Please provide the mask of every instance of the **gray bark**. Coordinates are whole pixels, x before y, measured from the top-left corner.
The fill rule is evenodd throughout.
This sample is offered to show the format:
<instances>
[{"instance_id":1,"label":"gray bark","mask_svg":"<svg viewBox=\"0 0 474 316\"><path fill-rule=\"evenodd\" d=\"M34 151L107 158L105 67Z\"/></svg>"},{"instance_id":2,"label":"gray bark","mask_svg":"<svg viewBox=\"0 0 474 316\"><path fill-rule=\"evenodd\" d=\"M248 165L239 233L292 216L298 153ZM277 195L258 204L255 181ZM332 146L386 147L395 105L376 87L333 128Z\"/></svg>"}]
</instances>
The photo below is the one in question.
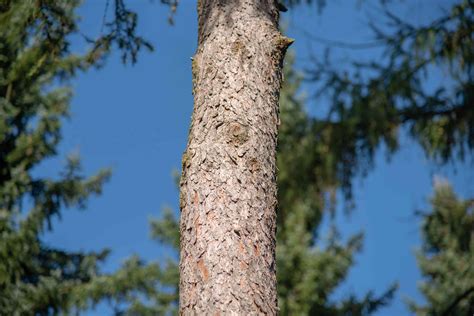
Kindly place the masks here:
<instances>
[{"instance_id":1,"label":"gray bark","mask_svg":"<svg viewBox=\"0 0 474 316\"><path fill-rule=\"evenodd\" d=\"M198 48L192 62L194 103L194 109L187 148L183 155L180 200L181 215L180 224L181 239L180 264L180 313L186 315L236 315L277 314L276 269L275 265L276 193L276 168L275 161L278 121L278 105L282 76L282 60L291 40L281 35L277 28L279 15L276 0L199 0L198 4L199 28Z\"/></svg>"}]
</instances>

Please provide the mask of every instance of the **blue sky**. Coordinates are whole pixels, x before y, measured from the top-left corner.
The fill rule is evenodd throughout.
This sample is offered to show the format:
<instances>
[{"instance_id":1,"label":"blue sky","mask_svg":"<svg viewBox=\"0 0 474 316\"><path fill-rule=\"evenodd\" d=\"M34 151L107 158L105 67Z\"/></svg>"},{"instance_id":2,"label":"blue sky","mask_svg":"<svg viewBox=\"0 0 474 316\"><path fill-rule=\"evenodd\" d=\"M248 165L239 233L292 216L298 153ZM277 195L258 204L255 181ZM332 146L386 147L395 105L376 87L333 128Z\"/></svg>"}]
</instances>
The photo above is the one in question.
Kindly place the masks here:
<instances>
[{"instance_id":1,"label":"blue sky","mask_svg":"<svg viewBox=\"0 0 474 316\"><path fill-rule=\"evenodd\" d=\"M172 171L180 167L181 155L185 147L192 108L191 79L191 59L197 45L197 20L194 1L182 0L172 26L167 24L168 9L156 1L136 0L128 2L138 11L140 33L154 43L156 50L152 53L143 52L135 66L122 66L118 54L113 54L104 68L79 75L72 83L75 93L72 105L72 117L65 125L58 158L48 160L36 171L40 174L55 175L61 169L65 154L78 151L82 157L85 173L90 174L103 167L113 167L113 176L101 197L92 199L86 211L66 210L56 223L53 232L46 235L45 240L52 245L73 250L97 250L107 247L113 250L104 270L111 271L118 267L123 259L135 253L148 260L160 260L171 253L149 239L148 221L151 216L159 216L161 207L168 205L177 210L178 193L172 178ZM366 178L355 180L356 209L348 216L338 213L337 220L344 236L363 230L365 234L364 250L357 256L357 262L345 283L338 290L334 297L341 297L354 292L360 295L371 289L381 292L396 280L401 284L393 305L380 311L377 315L409 315L402 301L403 295L420 299L415 286L420 277L412 251L419 245L419 222L413 215L414 209L427 208L427 200L432 192L432 179L435 174L448 178L461 196L473 196L474 174L470 164L461 164L439 168L427 161L419 147L407 137L402 137L401 150L387 163L383 150L377 154L376 167ZM319 37L354 42L363 42L371 38L367 28L367 21L377 16L372 6L356 9L355 1L333 1L320 16L316 14L316 9L304 7L282 15L289 25L288 32L296 41L293 47L296 51L298 68L306 66L310 51L317 57L323 50L321 44L309 41L300 31L303 27ZM92 36L99 34L106 0L86 1L80 12L84 32ZM438 8L429 1L404 1L396 10L407 19L420 22L436 15ZM344 51L337 52L335 57L376 58L378 51ZM308 111L316 114L325 107L324 101L308 102ZM106 315L110 313L105 305L87 315ZM305 84L304 89L310 93L312 88L310 84Z\"/></svg>"}]
</instances>

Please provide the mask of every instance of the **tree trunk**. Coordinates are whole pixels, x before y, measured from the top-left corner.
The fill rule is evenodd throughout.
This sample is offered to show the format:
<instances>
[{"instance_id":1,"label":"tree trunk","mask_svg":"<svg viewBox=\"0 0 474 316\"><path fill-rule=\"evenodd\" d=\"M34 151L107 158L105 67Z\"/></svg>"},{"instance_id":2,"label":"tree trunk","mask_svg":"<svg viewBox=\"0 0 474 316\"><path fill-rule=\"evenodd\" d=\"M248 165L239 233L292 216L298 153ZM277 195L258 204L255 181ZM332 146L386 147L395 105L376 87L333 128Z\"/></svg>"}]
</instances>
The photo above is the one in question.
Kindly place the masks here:
<instances>
[{"instance_id":1,"label":"tree trunk","mask_svg":"<svg viewBox=\"0 0 474 316\"><path fill-rule=\"evenodd\" d=\"M276 149L279 93L282 79L282 60L291 40L281 35L278 29L278 12L276 0L198 0L199 31L198 48L192 62L194 103L194 109L187 148L183 155L180 204L181 212L180 228L181 236L180 269L180 313L186 315L233 315L277 314L276 269L275 265L276 193Z\"/></svg>"}]
</instances>

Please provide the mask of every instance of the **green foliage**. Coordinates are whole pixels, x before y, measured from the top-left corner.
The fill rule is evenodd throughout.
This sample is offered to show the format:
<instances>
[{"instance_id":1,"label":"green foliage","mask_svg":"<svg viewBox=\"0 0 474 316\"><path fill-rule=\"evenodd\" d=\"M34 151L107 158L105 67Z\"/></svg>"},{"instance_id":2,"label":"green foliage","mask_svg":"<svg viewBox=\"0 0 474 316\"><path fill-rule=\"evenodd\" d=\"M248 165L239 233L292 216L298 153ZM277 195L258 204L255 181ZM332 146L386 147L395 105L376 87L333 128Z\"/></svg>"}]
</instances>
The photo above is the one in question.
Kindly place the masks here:
<instances>
[{"instance_id":1,"label":"green foliage","mask_svg":"<svg viewBox=\"0 0 474 316\"><path fill-rule=\"evenodd\" d=\"M297 96L302 77L293 70L293 56L287 56L287 66L285 70L285 83L281 91L280 104L281 121L277 159L279 191L277 241L277 271L280 315L369 315L387 303L394 294L395 285L379 298L370 293L361 301L353 296L336 303L330 300L330 296L345 279L350 268L354 263L354 255L362 247L362 234L353 235L346 244L341 243L336 227L332 225L329 235L325 239L320 237L321 223L324 216L331 216L329 211L335 202L335 196L338 185L335 179L333 156L329 151L332 131L328 127L316 138L313 133L319 123L310 118L304 108L304 98Z\"/></svg>"},{"instance_id":2,"label":"green foliage","mask_svg":"<svg viewBox=\"0 0 474 316\"><path fill-rule=\"evenodd\" d=\"M327 117L305 119L295 110L296 106L289 107L294 123L286 128L283 118L282 130L294 131L293 137L282 135L279 146L291 148L294 158L280 157L280 201L279 224L284 227L278 231L280 244L281 259L279 263L280 285L293 281L298 296L304 293L304 285L311 276L294 273L294 265L308 266L309 257L319 249L312 244L318 235L310 235L314 230L299 230L293 222L317 226L325 208L331 209L331 193L341 187L347 200L351 201L351 189L354 176L368 172L373 166L376 151L384 144L389 156L398 150L400 130L408 130L411 137L420 143L428 158L440 163L463 159L474 150L474 85L473 81L474 1L460 0L439 18L424 26L411 25L390 12L386 6L384 13L388 24L382 28L378 25L371 25L376 41L364 47L377 46L385 52L381 58L367 62L353 62L349 70L340 70L331 64L330 51L305 74L305 78L313 81L317 87L317 97L328 96L330 101ZM464 202L456 202L454 194L445 192L443 204L438 192L434 201L438 208L425 225L426 248L419 256L420 267L428 279L421 288L428 301L426 306L410 305L420 315L471 315L473 306L472 251L472 238L472 203L469 210ZM286 224L288 227L288 246L281 247ZM293 183L298 190L291 194L292 174L298 175ZM284 261L293 256L299 259L285 267ZM344 265L333 265L334 271L344 272ZM286 309L297 301L296 295L290 298ZM315 208L305 216L301 209L310 209L311 202ZM440 84L435 80L440 72L445 78ZM334 46L345 44L346 49L350 44L326 41ZM304 194L308 194L314 202L304 200ZM440 208L445 208L443 218L439 216ZM303 144L299 153L295 144ZM304 244L313 246L306 252ZM303 136L308 129L310 137ZM282 102L282 118L285 110Z\"/></svg>"},{"instance_id":3,"label":"green foliage","mask_svg":"<svg viewBox=\"0 0 474 316\"><path fill-rule=\"evenodd\" d=\"M153 45L142 37L135 34L138 20L137 14L126 7L124 0L114 0L114 19L110 22L103 21L104 25L102 26L107 28L108 32L96 40L94 40L87 38L88 41L94 44L94 52L109 51L112 44L116 43L121 52L122 61L125 63L130 61L134 64L137 60L137 56L140 49L144 47L151 51L153 50ZM107 14L109 0L107 0L104 16Z\"/></svg>"},{"instance_id":4,"label":"green foliage","mask_svg":"<svg viewBox=\"0 0 474 316\"><path fill-rule=\"evenodd\" d=\"M162 214L162 219L155 219L151 220L151 234L152 238L164 244L172 247L175 249L179 249L180 236L179 233L179 226L173 213L171 208L164 208Z\"/></svg>"},{"instance_id":5,"label":"green foliage","mask_svg":"<svg viewBox=\"0 0 474 316\"><path fill-rule=\"evenodd\" d=\"M422 227L423 244L417 255L418 264L425 279L419 287L426 299L426 304L420 305L413 302L409 303L411 310L418 315L438 315L442 316L455 315L473 315L474 309L474 202L470 200L463 200L456 196L448 182L439 179L435 184L435 192L431 201L432 211L424 216L424 221Z\"/></svg>"},{"instance_id":6,"label":"green foliage","mask_svg":"<svg viewBox=\"0 0 474 316\"><path fill-rule=\"evenodd\" d=\"M142 43L135 34L136 18L118 16L114 22L120 24L122 18L128 19L124 26L107 33L108 48L101 47L102 39L92 45L90 51L82 56L70 52L70 37L78 32L78 18L75 13L81 1L43 1L33 0L17 1L1 0L0 5L0 310L2 315L46 315L61 314L88 309L104 299L117 306L117 312L139 309L140 305L133 303L145 294L156 298L159 308L167 308L169 299L159 290L167 285L166 267L162 268L156 264L145 265L136 258L130 258L115 274L103 274L98 267L107 258L108 250L97 252L74 252L56 248L44 243L41 238L44 232L53 229L53 218L60 218L62 210L70 208L85 208L90 195L101 195L103 184L110 178L110 170L104 169L87 178L82 172L78 155L71 155L67 160L63 170L55 177L35 176L33 170L43 161L56 155L56 148L61 138L61 123L67 116L72 93L66 81L73 78L78 72L100 64L113 43L117 43L125 54L131 54L132 62ZM116 13L124 12L125 7L116 7ZM118 29L126 31L120 35Z\"/></svg>"},{"instance_id":7,"label":"green foliage","mask_svg":"<svg viewBox=\"0 0 474 316\"><path fill-rule=\"evenodd\" d=\"M89 282L75 286L71 294L71 301L76 310L85 310L105 300L112 304L116 315L167 315L176 310L176 305L177 295L171 290L175 285L178 274L177 268L171 260L161 267L158 263L146 264L137 257L133 256L125 261L122 267L114 273L106 275L104 274L96 276ZM143 301L143 297L146 297L146 302Z\"/></svg>"},{"instance_id":8,"label":"green foliage","mask_svg":"<svg viewBox=\"0 0 474 316\"><path fill-rule=\"evenodd\" d=\"M373 166L374 153L384 142L389 154L395 153L399 145L399 131L404 128L422 146L428 158L440 163L462 159L474 150L474 74L473 69L474 23L474 2L470 0L461 0L439 18L423 26L416 26L404 21L389 11L387 6L383 12L387 22L385 26L371 25L375 38L373 44L383 50L383 57L367 62L354 62L343 71L332 66L328 51L326 57L316 62L306 76L317 85L318 95L327 95L331 101L327 119L321 120L323 126L331 125L334 135L331 152L335 154L337 177L350 199L350 181L356 174L365 173ZM444 76L443 82L435 82L439 76Z\"/></svg>"}]
</instances>

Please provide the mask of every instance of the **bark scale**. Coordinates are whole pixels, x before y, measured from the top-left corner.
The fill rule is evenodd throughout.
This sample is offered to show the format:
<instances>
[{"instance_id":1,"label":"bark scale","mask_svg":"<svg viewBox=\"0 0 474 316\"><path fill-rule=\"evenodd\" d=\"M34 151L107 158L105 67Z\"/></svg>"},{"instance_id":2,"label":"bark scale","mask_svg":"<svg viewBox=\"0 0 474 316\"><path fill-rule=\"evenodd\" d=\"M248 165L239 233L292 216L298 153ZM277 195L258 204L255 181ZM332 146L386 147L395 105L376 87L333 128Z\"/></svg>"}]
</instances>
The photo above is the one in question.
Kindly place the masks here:
<instances>
[{"instance_id":1,"label":"bark scale","mask_svg":"<svg viewBox=\"0 0 474 316\"><path fill-rule=\"evenodd\" d=\"M180 228L180 313L184 315L236 315L277 314L275 243L277 191L276 184L276 153L279 93L282 79L282 62L287 48L293 41L281 35L278 29L279 14L276 0L198 0L198 47L192 63L193 79L194 107L188 143L182 162L182 175L180 187L180 207L181 211Z\"/></svg>"}]
</instances>

